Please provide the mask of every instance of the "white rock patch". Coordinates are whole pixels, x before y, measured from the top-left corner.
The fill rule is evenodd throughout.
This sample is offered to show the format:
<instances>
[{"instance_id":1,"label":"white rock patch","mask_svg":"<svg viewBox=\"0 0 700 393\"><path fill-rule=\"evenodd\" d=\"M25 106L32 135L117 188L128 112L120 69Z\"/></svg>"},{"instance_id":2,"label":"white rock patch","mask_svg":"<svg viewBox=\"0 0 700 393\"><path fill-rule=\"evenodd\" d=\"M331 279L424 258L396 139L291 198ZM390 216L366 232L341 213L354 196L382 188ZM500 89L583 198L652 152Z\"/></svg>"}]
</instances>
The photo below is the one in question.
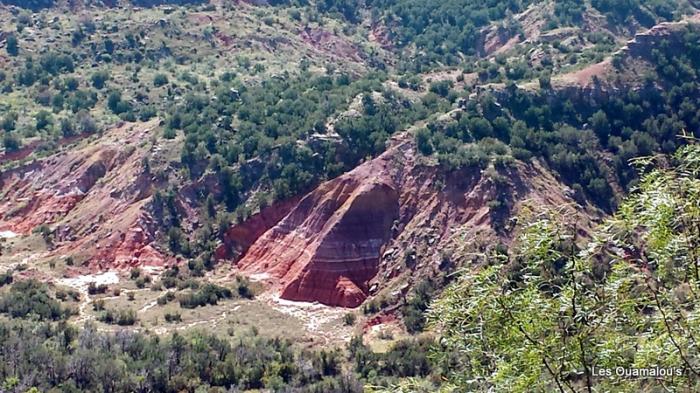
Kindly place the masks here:
<instances>
[{"instance_id":1,"label":"white rock patch","mask_svg":"<svg viewBox=\"0 0 700 393\"><path fill-rule=\"evenodd\" d=\"M19 235L18 234L12 231L6 230L4 231L0 231L0 238L9 239L15 238Z\"/></svg>"}]
</instances>

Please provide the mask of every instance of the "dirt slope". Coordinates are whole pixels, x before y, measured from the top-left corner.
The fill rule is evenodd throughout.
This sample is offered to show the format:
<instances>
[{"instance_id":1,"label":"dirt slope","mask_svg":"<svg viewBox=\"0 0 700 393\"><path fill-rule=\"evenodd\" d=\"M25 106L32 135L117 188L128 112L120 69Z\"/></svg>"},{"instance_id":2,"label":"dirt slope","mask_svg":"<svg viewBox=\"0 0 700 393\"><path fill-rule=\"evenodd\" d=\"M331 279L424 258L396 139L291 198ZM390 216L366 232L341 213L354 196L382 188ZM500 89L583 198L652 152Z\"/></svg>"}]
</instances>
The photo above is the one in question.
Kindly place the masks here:
<instances>
[{"instance_id":1,"label":"dirt slope","mask_svg":"<svg viewBox=\"0 0 700 393\"><path fill-rule=\"evenodd\" d=\"M437 166L417 154L410 133L395 137L387 152L340 177L325 183L305 196L282 218L255 241L237 264L241 272L266 283L270 289L284 299L300 301L317 301L331 306L357 307L371 295L391 286L394 281L406 281L405 275L417 277L440 268L442 261L441 252L453 246L456 239L494 244L510 241L512 231L496 230L494 220L496 215L490 206L500 189L483 170L468 168L443 176ZM518 215L525 207L537 209L564 207L576 212L584 209L576 206L567 187L561 184L539 163L519 163L503 173L509 180L511 214ZM430 256L420 261L416 260L416 255Z\"/></svg>"},{"instance_id":2,"label":"dirt slope","mask_svg":"<svg viewBox=\"0 0 700 393\"><path fill-rule=\"evenodd\" d=\"M146 123L127 123L109 130L105 135L68 150L0 174L0 230L26 235L42 225L52 233L46 236L53 256L73 255L97 268L114 268L138 265L161 265L167 258L152 245L157 229L148 208L154 185L154 177L144 165L144 158L148 155L152 161L157 154L157 148L148 143L151 133L157 126L157 120Z\"/></svg>"},{"instance_id":3,"label":"dirt slope","mask_svg":"<svg viewBox=\"0 0 700 393\"><path fill-rule=\"evenodd\" d=\"M672 52L680 51L684 30L689 24L697 25L700 21L700 12L676 22L666 22L658 24L647 30L637 34L631 39L614 54L597 63L575 71L556 76L552 81L553 85L559 89L581 89L616 90L640 87L644 82L644 75L649 67L655 67L655 60L652 54L653 50L663 45L667 46ZM622 66L621 70L616 70L612 62L613 57L618 57Z\"/></svg>"}]
</instances>

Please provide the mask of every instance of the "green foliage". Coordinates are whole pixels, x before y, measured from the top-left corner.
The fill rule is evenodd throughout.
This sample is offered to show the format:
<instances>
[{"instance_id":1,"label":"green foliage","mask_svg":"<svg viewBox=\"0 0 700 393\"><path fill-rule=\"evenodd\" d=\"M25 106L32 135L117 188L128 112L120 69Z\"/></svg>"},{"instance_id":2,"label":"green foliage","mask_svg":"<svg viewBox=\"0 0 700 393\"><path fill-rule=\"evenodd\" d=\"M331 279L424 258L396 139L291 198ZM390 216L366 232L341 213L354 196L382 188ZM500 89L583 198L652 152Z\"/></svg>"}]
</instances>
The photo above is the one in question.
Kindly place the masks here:
<instances>
[{"instance_id":1,"label":"green foliage","mask_svg":"<svg viewBox=\"0 0 700 393\"><path fill-rule=\"evenodd\" d=\"M343 317L343 321L346 326L353 326L355 323L357 318L356 314L349 312L350 313L346 313Z\"/></svg>"},{"instance_id":2,"label":"green foliage","mask_svg":"<svg viewBox=\"0 0 700 393\"><path fill-rule=\"evenodd\" d=\"M405 65L417 70L436 62L452 65L458 64L461 55L475 55L480 35L480 30L492 21L502 20L510 13L519 13L531 2L527 0L502 1L490 0L476 2L467 0L455 0L436 2L426 2L418 0L374 0L366 2L368 6L384 11L386 22L390 28L391 40L400 47L415 45L421 54ZM514 24L507 27L505 34L514 36L519 28Z\"/></svg>"},{"instance_id":3,"label":"green foliage","mask_svg":"<svg viewBox=\"0 0 700 393\"><path fill-rule=\"evenodd\" d=\"M98 131L97 125L92 117L89 113L82 111L84 112L79 112L77 116L78 120L78 128L80 132L90 134L94 133Z\"/></svg>"},{"instance_id":4,"label":"green foliage","mask_svg":"<svg viewBox=\"0 0 700 393\"><path fill-rule=\"evenodd\" d=\"M700 129L700 120L696 115L700 102L697 92L700 80L693 70L699 67L698 45L700 33L698 28L690 24L682 34L680 49L662 46L651 53L656 67L656 79L670 87L661 88L654 84L648 84L638 91L627 91L604 101L592 101L569 96L564 93L546 89L534 94L510 85L496 99L491 93L484 93L463 103L464 111L447 120L429 123L430 139L425 131L420 132L420 145L428 154L431 146L440 163L448 170L474 165L483 166L491 158L473 142L494 137L510 147L510 153L495 152L498 157L511 156L525 160L540 156L572 187L579 202L587 199L610 212L616 207L617 199L610 184L612 180L628 188L636 183L636 172L628 163L631 158L657 152L670 153L679 145L677 136L687 131L697 136ZM613 158L608 161L603 156Z\"/></svg>"},{"instance_id":5,"label":"green foliage","mask_svg":"<svg viewBox=\"0 0 700 393\"><path fill-rule=\"evenodd\" d=\"M427 156L431 155L433 152L433 147L431 141L432 136L430 132L427 128L422 128L415 132L415 138L417 147L420 153Z\"/></svg>"},{"instance_id":6,"label":"green foliage","mask_svg":"<svg viewBox=\"0 0 700 393\"><path fill-rule=\"evenodd\" d=\"M61 119L60 127L61 131L61 135L65 137L69 137L75 135L75 127L73 124L73 122L68 119Z\"/></svg>"},{"instance_id":7,"label":"green foliage","mask_svg":"<svg viewBox=\"0 0 700 393\"><path fill-rule=\"evenodd\" d=\"M151 280L150 276L149 276L145 275L147 276L142 276L135 278L134 282L135 282L136 287L140 289L144 288L146 285L146 284L151 282Z\"/></svg>"},{"instance_id":8,"label":"green foliage","mask_svg":"<svg viewBox=\"0 0 700 393\"><path fill-rule=\"evenodd\" d=\"M8 271L1 274L0 275L0 287L11 284L13 281L13 273L12 271Z\"/></svg>"},{"instance_id":9,"label":"green foliage","mask_svg":"<svg viewBox=\"0 0 700 393\"><path fill-rule=\"evenodd\" d=\"M35 117L36 121L36 129L39 130L43 130L45 129L53 123L53 117L50 112L43 110L37 113Z\"/></svg>"},{"instance_id":10,"label":"green foliage","mask_svg":"<svg viewBox=\"0 0 700 393\"><path fill-rule=\"evenodd\" d=\"M182 318L180 313L165 313L164 316L164 320L165 318L166 322L173 323L177 323L182 321Z\"/></svg>"},{"instance_id":11,"label":"green foliage","mask_svg":"<svg viewBox=\"0 0 700 393\"><path fill-rule=\"evenodd\" d=\"M441 349L436 353L444 362L456 360L442 354L456 351L463 354L453 365L449 378L460 390L531 391L584 391L589 390L637 392L648 386L646 379L594 378L592 368L642 367L679 368L682 374L663 379L664 386L670 390L697 389L700 355L692 340L700 331L696 291L700 284L697 260L700 247L700 200L700 147L693 145L680 149L673 159L675 166L655 169L642 177L639 186L621 206L616 214L599 228L590 243L580 252L574 245L576 229L560 225L556 219L538 219L522 233L510 257L501 254L486 256L481 269L464 271L462 277L447 289L430 313L431 323L441 331ZM647 166L653 161L646 159L636 163Z\"/></svg>"},{"instance_id":12,"label":"green foliage","mask_svg":"<svg viewBox=\"0 0 700 393\"><path fill-rule=\"evenodd\" d=\"M107 102L107 106L114 114L118 115L133 111L130 103L122 98L122 95L120 91L114 90L108 95Z\"/></svg>"},{"instance_id":13,"label":"green foliage","mask_svg":"<svg viewBox=\"0 0 700 393\"><path fill-rule=\"evenodd\" d=\"M110 75L108 71L104 70L100 71L99 71L92 74L91 79L93 86L97 89L102 89L105 87L105 83L110 79Z\"/></svg>"},{"instance_id":14,"label":"green foliage","mask_svg":"<svg viewBox=\"0 0 700 393\"><path fill-rule=\"evenodd\" d=\"M10 132L4 132L3 139L3 146L7 152L11 152L19 150L21 146L21 141L18 136L14 133Z\"/></svg>"},{"instance_id":15,"label":"green foliage","mask_svg":"<svg viewBox=\"0 0 700 393\"><path fill-rule=\"evenodd\" d=\"M54 6L54 0L1 0L0 4L12 5L33 10L38 10L44 8L48 8Z\"/></svg>"},{"instance_id":16,"label":"green foliage","mask_svg":"<svg viewBox=\"0 0 700 393\"><path fill-rule=\"evenodd\" d=\"M428 356L431 349L435 344L434 339L427 337L421 337L398 341L385 353L374 353L362 341L362 337L353 337L348 345L349 356L355 371L364 377L377 380L381 377L426 377L432 373L434 364Z\"/></svg>"},{"instance_id":17,"label":"green foliage","mask_svg":"<svg viewBox=\"0 0 700 393\"><path fill-rule=\"evenodd\" d=\"M425 327L425 314L432 300L433 295L436 293L437 287L436 283L433 279L427 278L418 283L412 290L407 302L401 309L404 323L409 333L417 333L423 331Z\"/></svg>"},{"instance_id":18,"label":"green foliage","mask_svg":"<svg viewBox=\"0 0 700 393\"><path fill-rule=\"evenodd\" d=\"M431 83L429 87L429 91L443 97L447 97L449 93L453 86L453 82L450 80L442 80L444 81L435 82Z\"/></svg>"},{"instance_id":19,"label":"green foliage","mask_svg":"<svg viewBox=\"0 0 700 393\"><path fill-rule=\"evenodd\" d=\"M180 158L191 178L200 177L208 168L216 177L220 191L204 196L201 202L207 201L207 211L215 212L217 205L222 205L240 221L251 215L250 205L244 203L254 189L270 190L276 200L288 198L307 190L319 182L352 168L365 158L379 154L384 151L387 138L403 124L411 123L415 118L427 115L427 111L411 111L421 105L412 106L382 86L383 75L370 74L361 79L353 80L345 74L334 77L305 73L301 75L265 80L258 84L240 84L237 80L223 81L216 87L215 100L200 94L187 94L182 104L175 106L167 117L164 136L174 138L180 130L186 136ZM203 271L196 266L207 268L211 260L207 237L195 239L185 247L185 236L177 227L178 210L162 205L163 209L169 212L164 215L163 225L168 228L168 242L173 252L201 256L193 261L194 270ZM339 116L353 99L360 98L362 116ZM333 125L341 140L327 137L326 122L336 116L340 119ZM437 105L444 104L444 100L436 99ZM210 219L215 219L215 214L209 214Z\"/></svg>"},{"instance_id":20,"label":"green foliage","mask_svg":"<svg viewBox=\"0 0 700 393\"><path fill-rule=\"evenodd\" d=\"M174 253L180 253L189 254L189 243L187 239L184 235L181 229L176 227L171 227L168 231L167 235L167 239L170 250Z\"/></svg>"},{"instance_id":21,"label":"green foliage","mask_svg":"<svg viewBox=\"0 0 700 393\"><path fill-rule=\"evenodd\" d=\"M129 326L134 325L137 321L137 317L135 311L131 309L127 309L113 310L104 310L98 317L98 320L105 323L110 324L115 324L121 326Z\"/></svg>"},{"instance_id":22,"label":"green foliage","mask_svg":"<svg viewBox=\"0 0 700 393\"><path fill-rule=\"evenodd\" d=\"M72 314L70 310L62 308L59 302L54 299L48 291L45 285L35 280L27 280L14 283L9 291L0 297L0 313L7 314L13 318L25 318L32 317L41 320L57 320L66 318Z\"/></svg>"},{"instance_id":23,"label":"green foliage","mask_svg":"<svg viewBox=\"0 0 700 393\"><path fill-rule=\"evenodd\" d=\"M157 299L157 304L160 305L164 305L171 301L175 300L175 295L172 291L168 291L165 295L161 296Z\"/></svg>"},{"instance_id":24,"label":"green foliage","mask_svg":"<svg viewBox=\"0 0 700 393\"><path fill-rule=\"evenodd\" d=\"M181 307L190 309L208 305L216 305L219 300L229 299L233 296L233 292L229 289L213 284L206 284L197 290L184 294L179 297L179 302Z\"/></svg>"},{"instance_id":25,"label":"green foliage","mask_svg":"<svg viewBox=\"0 0 700 393\"><path fill-rule=\"evenodd\" d=\"M105 284L102 284L98 285L94 282L89 282L91 283L88 283L87 291L89 295L104 294L106 293L109 287Z\"/></svg>"},{"instance_id":26,"label":"green foliage","mask_svg":"<svg viewBox=\"0 0 700 393\"><path fill-rule=\"evenodd\" d=\"M155 87L160 87L165 85L169 83L168 78L165 74L159 73L154 76L153 83Z\"/></svg>"},{"instance_id":27,"label":"green foliage","mask_svg":"<svg viewBox=\"0 0 700 393\"><path fill-rule=\"evenodd\" d=\"M17 56L19 53L19 47L18 40L16 36L12 34L11 34L6 37L5 44L6 50L9 56Z\"/></svg>"},{"instance_id":28,"label":"green foliage","mask_svg":"<svg viewBox=\"0 0 700 393\"><path fill-rule=\"evenodd\" d=\"M287 340L244 335L229 341L204 332L196 331L185 336L175 333L169 336L148 335L136 332L102 333L93 325L86 325L81 331L69 324L32 323L11 321L0 323L0 363L12 367L0 367L0 381L4 381L2 390L11 390L19 386L33 386L42 391L110 391L115 392L154 391L168 392L191 391L203 387L213 390L239 389L247 391L272 389L330 393L361 393L361 383L351 374L344 373L341 368L342 359L339 351L318 351L300 350ZM36 373L38 356L43 369L54 371ZM177 322L177 314L172 314L170 319Z\"/></svg>"},{"instance_id":29,"label":"green foliage","mask_svg":"<svg viewBox=\"0 0 700 393\"><path fill-rule=\"evenodd\" d=\"M251 284L249 280L245 277L241 276L237 276L235 284L236 286L236 291L239 297L245 299L253 299L255 295L251 288Z\"/></svg>"},{"instance_id":30,"label":"green foliage","mask_svg":"<svg viewBox=\"0 0 700 393\"><path fill-rule=\"evenodd\" d=\"M72 57L69 55L56 52L48 52L41 55L39 62L44 71L52 75L56 75L62 73L68 73L74 71L74 63Z\"/></svg>"},{"instance_id":31,"label":"green foliage","mask_svg":"<svg viewBox=\"0 0 700 393\"><path fill-rule=\"evenodd\" d=\"M11 131L15 130L16 126L17 118L17 114L13 112L10 112L5 114L0 122L0 128L9 133Z\"/></svg>"}]
</instances>

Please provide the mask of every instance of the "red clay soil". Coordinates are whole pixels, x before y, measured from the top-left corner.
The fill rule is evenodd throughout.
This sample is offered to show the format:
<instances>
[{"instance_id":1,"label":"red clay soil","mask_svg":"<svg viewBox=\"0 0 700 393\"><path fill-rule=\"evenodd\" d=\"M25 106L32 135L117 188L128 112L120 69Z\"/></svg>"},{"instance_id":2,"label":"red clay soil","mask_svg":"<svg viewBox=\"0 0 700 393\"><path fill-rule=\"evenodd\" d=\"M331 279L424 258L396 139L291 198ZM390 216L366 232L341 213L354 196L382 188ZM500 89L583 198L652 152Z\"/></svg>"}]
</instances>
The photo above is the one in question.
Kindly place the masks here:
<instances>
[{"instance_id":1,"label":"red clay soil","mask_svg":"<svg viewBox=\"0 0 700 393\"><path fill-rule=\"evenodd\" d=\"M284 299L300 301L317 300L327 304L348 307L356 307L364 301L369 290L368 283L377 274L379 257L382 246L391 238L391 228L399 213L398 194L390 179L381 178L381 173L388 173L380 167L386 163L372 160L372 165L361 166L350 175L341 177L324 184L301 200L289 214L251 246L249 251L238 265L248 273L265 272L274 277Z\"/></svg>"},{"instance_id":2,"label":"red clay soil","mask_svg":"<svg viewBox=\"0 0 700 393\"><path fill-rule=\"evenodd\" d=\"M568 86L575 86L581 88L593 88L596 81L604 82L606 77L614 70L610 59L606 59L598 63L589 66L582 69L559 76L555 82L557 87Z\"/></svg>"},{"instance_id":3,"label":"red clay soil","mask_svg":"<svg viewBox=\"0 0 700 393\"><path fill-rule=\"evenodd\" d=\"M299 202L299 198L295 197L285 201L274 204L265 208L260 212L252 216L247 220L239 225L234 225L224 234L222 244L215 250L215 258L218 260L232 260L236 261L246 253L251 245L268 230L275 225L290 212L293 207Z\"/></svg>"},{"instance_id":4,"label":"red clay soil","mask_svg":"<svg viewBox=\"0 0 700 393\"><path fill-rule=\"evenodd\" d=\"M303 41L312 47L319 51L338 58L348 59L357 62L362 62L363 58L363 52L355 44L326 30L319 28L307 28L301 31L300 36Z\"/></svg>"},{"instance_id":5,"label":"red clay soil","mask_svg":"<svg viewBox=\"0 0 700 393\"><path fill-rule=\"evenodd\" d=\"M148 140L151 131L157 124L157 120L148 123L126 124L111 130L100 138L66 152L62 152L0 174L0 230L8 230L21 234L28 234L42 224L53 228L53 251L54 256L77 255L86 260L96 269L126 267L137 265L162 265L167 259L151 245L156 229L148 209L152 189L151 175L144 170L142 160L149 152L144 141Z\"/></svg>"},{"instance_id":6,"label":"red clay soil","mask_svg":"<svg viewBox=\"0 0 700 393\"><path fill-rule=\"evenodd\" d=\"M410 134L396 138L387 152L340 177L323 184L302 198L287 215L258 238L238 263L239 272L264 282L271 290L286 300L317 302L332 306L357 307L377 290L388 287L394 279L405 272L417 273L423 269L437 269L441 262L441 251L457 237L471 241L484 237L509 242L508 237L496 233L491 224L492 215L488 203L497 195L493 181L478 170L468 168L445 176L436 166L424 164L417 156ZM511 180L514 213L527 203L539 208L575 205L568 192L544 167L535 162L528 164L519 163L508 175ZM412 262L407 250L413 250L427 262L421 266L409 266ZM248 234L249 229L234 229L228 232ZM247 235L242 237L248 240L256 236Z\"/></svg>"},{"instance_id":7,"label":"red clay soil","mask_svg":"<svg viewBox=\"0 0 700 393\"><path fill-rule=\"evenodd\" d=\"M441 253L452 243L473 243L485 238L489 244L510 239L492 229L492 213L489 207L497 192L494 182L479 169L467 168L446 174L433 163L417 154L411 134L405 133L394 138L386 152L299 198L274 205L227 232L216 257L238 261L236 271L264 281L268 288L288 300L318 302L333 306L356 307L378 291L389 287L404 274L412 275L412 281L441 267ZM0 229L26 234L44 223L53 230L52 258L67 255L77 256L94 270L123 269L138 265L161 265L175 262L159 250L154 240L160 234L151 199L156 179L143 165L143 158L157 159L161 147L147 143L158 120L147 123L129 123L111 130L101 137L71 149L0 174ZM565 188L540 163L518 163L504 175L509 179L512 213L516 215L525 203L538 208L576 205ZM196 215L187 204L187 187L183 187L177 198L186 217Z\"/></svg>"},{"instance_id":8,"label":"red clay soil","mask_svg":"<svg viewBox=\"0 0 700 393\"><path fill-rule=\"evenodd\" d=\"M363 332L365 333L369 332L370 329L375 326L391 323L397 320L396 312L394 311L389 313L381 313L372 317L365 322L362 327Z\"/></svg>"}]
</instances>

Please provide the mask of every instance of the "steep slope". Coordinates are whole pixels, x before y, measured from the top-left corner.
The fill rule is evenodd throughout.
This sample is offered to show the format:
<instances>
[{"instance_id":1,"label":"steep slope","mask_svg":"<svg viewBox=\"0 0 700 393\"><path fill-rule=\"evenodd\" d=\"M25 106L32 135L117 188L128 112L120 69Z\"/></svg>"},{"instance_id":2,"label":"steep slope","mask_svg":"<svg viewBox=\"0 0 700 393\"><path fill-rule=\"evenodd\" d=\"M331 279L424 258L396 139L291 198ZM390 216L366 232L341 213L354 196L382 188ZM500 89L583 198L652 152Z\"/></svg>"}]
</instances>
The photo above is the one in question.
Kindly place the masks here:
<instances>
[{"instance_id":1,"label":"steep slope","mask_svg":"<svg viewBox=\"0 0 700 393\"><path fill-rule=\"evenodd\" d=\"M366 297L368 281L377 274L377 258L383 245L389 240L394 220L398 218L399 202L396 186L389 176L387 154L362 166L348 174L324 184L303 198L286 217L254 243L239 265L243 270L252 274L264 272L280 281L276 284L283 288L283 297L292 300L321 300L325 303L350 307L359 305Z\"/></svg>"},{"instance_id":2,"label":"steep slope","mask_svg":"<svg viewBox=\"0 0 700 393\"><path fill-rule=\"evenodd\" d=\"M501 212L491 203L508 187L510 214L516 215L528 208L535 210L558 206L574 213L584 209L574 203L571 192L538 163L519 163L502 172L509 180L506 186L497 184L489 173L476 168L466 168L446 174L436 164L417 154L410 132L396 136L387 152L344 175L322 185L302 198L288 214L255 241L237 265L241 272L264 282L284 299L300 301L317 301L332 306L355 307L380 290L391 287L394 279L405 274L416 277L441 269L443 262L441 251L447 250L455 237L473 239L473 244L508 242L514 229L504 230L498 221ZM584 233L590 225L584 219L580 225ZM416 254L428 256L419 261ZM402 282L412 279L403 276Z\"/></svg>"},{"instance_id":3,"label":"steep slope","mask_svg":"<svg viewBox=\"0 0 700 393\"><path fill-rule=\"evenodd\" d=\"M633 88L637 88L645 83L644 74L657 65L657 60L654 56L654 52L662 48L669 55L678 56L684 45L684 32L690 25L696 25L700 23L700 13L695 13L679 21L661 23L637 34L612 55L599 62L578 70L556 76L552 80L553 85L558 89L611 90L609 91ZM613 59L619 64L616 69ZM655 83L661 83L658 79Z\"/></svg>"},{"instance_id":4,"label":"steep slope","mask_svg":"<svg viewBox=\"0 0 700 393\"><path fill-rule=\"evenodd\" d=\"M144 165L144 157L154 160L157 148L146 143L158 121L145 123L127 123L112 129L103 136L74 148L8 171L0 174L0 230L11 231L20 234L28 234L40 227L44 228L45 236L54 256L73 255L95 267L107 268L133 266L139 264L161 265L167 258L151 245L157 229L148 208L155 178Z\"/></svg>"},{"instance_id":5,"label":"steep slope","mask_svg":"<svg viewBox=\"0 0 700 393\"><path fill-rule=\"evenodd\" d=\"M621 53L627 53L633 57L651 58L653 49L663 45L670 49L672 54L677 55L678 48L682 48L683 40L682 30L691 24L695 24L700 23L700 13L695 14L676 22L665 22L654 26L648 30L635 35L635 37L629 41L626 46L621 49Z\"/></svg>"}]
</instances>

